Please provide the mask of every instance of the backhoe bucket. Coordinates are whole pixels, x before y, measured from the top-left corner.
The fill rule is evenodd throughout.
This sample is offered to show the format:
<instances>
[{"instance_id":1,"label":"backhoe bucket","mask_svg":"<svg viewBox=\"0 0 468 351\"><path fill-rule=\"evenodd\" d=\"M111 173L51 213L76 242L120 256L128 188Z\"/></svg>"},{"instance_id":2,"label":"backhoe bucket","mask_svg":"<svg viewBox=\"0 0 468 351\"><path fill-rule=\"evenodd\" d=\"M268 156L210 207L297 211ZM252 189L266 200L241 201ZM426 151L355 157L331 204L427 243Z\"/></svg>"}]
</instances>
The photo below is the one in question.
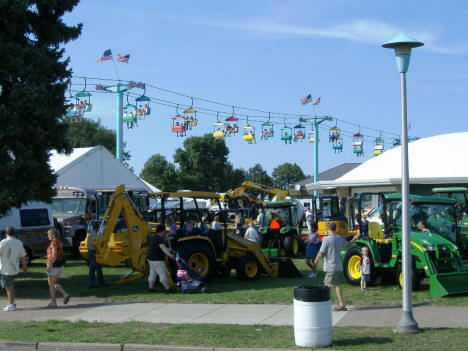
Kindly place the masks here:
<instances>
[{"instance_id":1,"label":"backhoe bucket","mask_svg":"<svg viewBox=\"0 0 468 351\"><path fill-rule=\"evenodd\" d=\"M436 274L430 277L429 280L430 288L429 292L430 296L435 297L440 297L444 296L464 293L468 293L468 271L463 272L443 273Z\"/></svg>"},{"instance_id":2,"label":"backhoe bucket","mask_svg":"<svg viewBox=\"0 0 468 351\"><path fill-rule=\"evenodd\" d=\"M270 262L277 263L278 265L278 277L283 277L290 278L303 276L301 274L290 258L285 258L271 257L269 258Z\"/></svg>"}]
</instances>

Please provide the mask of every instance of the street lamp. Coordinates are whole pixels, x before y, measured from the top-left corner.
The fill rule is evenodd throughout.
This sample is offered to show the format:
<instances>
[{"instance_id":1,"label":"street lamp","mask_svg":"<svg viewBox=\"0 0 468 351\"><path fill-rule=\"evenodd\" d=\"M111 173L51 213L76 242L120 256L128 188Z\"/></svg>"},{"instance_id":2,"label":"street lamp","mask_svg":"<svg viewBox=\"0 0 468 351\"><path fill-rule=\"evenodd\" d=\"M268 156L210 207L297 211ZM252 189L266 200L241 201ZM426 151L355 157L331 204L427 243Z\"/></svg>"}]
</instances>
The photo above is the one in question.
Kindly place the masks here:
<instances>
[{"instance_id":1,"label":"street lamp","mask_svg":"<svg viewBox=\"0 0 468 351\"><path fill-rule=\"evenodd\" d=\"M402 172L402 272L403 276L402 303L402 315L393 332L418 332L418 323L413 319L412 308L412 297L411 292L412 288L411 269L410 238L409 205L409 181L408 158L407 108L406 97L406 74L409 65L411 52L412 48L421 46L425 44L403 34L400 34L382 46L385 48L395 48L396 62L401 75L401 106L402 110L401 123L401 140Z\"/></svg>"}]
</instances>

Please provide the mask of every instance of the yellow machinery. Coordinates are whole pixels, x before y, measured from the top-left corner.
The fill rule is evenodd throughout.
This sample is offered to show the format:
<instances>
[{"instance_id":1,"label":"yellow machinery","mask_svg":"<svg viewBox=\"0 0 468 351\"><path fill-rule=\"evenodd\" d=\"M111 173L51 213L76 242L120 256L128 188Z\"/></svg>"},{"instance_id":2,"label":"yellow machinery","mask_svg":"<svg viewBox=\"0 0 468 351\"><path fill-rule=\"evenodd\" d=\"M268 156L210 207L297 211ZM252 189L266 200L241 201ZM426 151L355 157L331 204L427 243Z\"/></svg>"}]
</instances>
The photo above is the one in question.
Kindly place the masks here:
<instances>
[{"instance_id":1,"label":"yellow machinery","mask_svg":"<svg viewBox=\"0 0 468 351\"><path fill-rule=\"evenodd\" d=\"M244 181L239 187L233 190L229 190L224 194L220 195L220 202L228 202L230 208L236 206L232 206L234 201L235 202L247 200L248 204L238 204L239 207L243 207L247 208L254 204L258 204L264 201L261 199L255 199L250 195L246 193L246 189L251 189L255 190L272 195L274 195L275 198L271 200L281 201L285 200L288 195L288 191L264 185L252 182L253 181Z\"/></svg>"},{"instance_id":2,"label":"yellow machinery","mask_svg":"<svg viewBox=\"0 0 468 351\"><path fill-rule=\"evenodd\" d=\"M169 216L173 213L177 229L177 239L174 247L192 269L198 271L207 279L214 273L227 275L234 267L240 279L256 279L261 271L273 277L277 277L279 264L268 259L257 244L246 240L232 233L227 233L225 221L223 230L209 230L208 234L195 231L188 233L183 233L184 223L201 217L203 210L198 207L196 199L215 199L219 201L219 194L203 192L180 192L174 193L160 192L148 195L161 201L161 207L153 212L153 219L160 223L168 223ZM148 271L146 262L148 239L153 223L146 222L125 191L124 186L120 185L113 194L110 200L97 236L93 241L96 248L96 259L99 264L105 266L115 266L125 261L135 275L127 275L119 282L127 282L144 276ZM195 209L184 210L183 203L185 198L192 198L195 202ZM180 199L179 206L171 208L165 208L166 202L170 198L176 198ZM87 239L80 244L80 252L85 258L87 253ZM224 217L221 212L219 217Z\"/></svg>"}]
</instances>

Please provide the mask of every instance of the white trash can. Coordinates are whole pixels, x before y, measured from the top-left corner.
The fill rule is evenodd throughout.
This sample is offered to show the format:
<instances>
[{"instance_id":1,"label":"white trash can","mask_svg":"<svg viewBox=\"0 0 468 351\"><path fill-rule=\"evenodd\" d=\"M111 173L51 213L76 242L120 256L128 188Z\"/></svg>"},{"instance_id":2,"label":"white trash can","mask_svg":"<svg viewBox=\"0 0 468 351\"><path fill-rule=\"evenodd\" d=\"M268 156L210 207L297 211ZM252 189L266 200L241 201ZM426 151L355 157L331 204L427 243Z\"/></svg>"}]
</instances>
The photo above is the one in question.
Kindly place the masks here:
<instances>
[{"instance_id":1,"label":"white trash can","mask_svg":"<svg viewBox=\"0 0 468 351\"><path fill-rule=\"evenodd\" d=\"M300 286L294 288L294 332L296 345L302 347L319 347L332 345L332 320L331 311L330 292L329 287L323 286Z\"/></svg>"}]
</instances>

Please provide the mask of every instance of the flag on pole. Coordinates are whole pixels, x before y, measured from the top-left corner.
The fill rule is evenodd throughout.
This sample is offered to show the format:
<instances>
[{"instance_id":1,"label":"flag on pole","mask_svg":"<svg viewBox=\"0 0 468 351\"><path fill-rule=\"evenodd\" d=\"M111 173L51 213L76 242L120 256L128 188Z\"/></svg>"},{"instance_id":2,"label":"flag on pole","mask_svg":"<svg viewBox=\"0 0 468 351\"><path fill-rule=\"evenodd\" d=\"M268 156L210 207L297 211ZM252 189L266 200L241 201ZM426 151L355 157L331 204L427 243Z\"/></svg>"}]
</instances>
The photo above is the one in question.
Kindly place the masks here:
<instances>
[{"instance_id":1,"label":"flag on pole","mask_svg":"<svg viewBox=\"0 0 468 351\"><path fill-rule=\"evenodd\" d=\"M303 104L301 105L306 105L306 104L311 102L312 100L311 94L308 94L308 95L300 99L300 102Z\"/></svg>"},{"instance_id":2,"label":"flag on pole","mask_svg":"<svg viewBox=\"0 0 468 351\"><path fill-rule=\"evenodd\" d=\"M313 105L318 105L320 102L321 98L320 97L316 99L312 104Z\"/></svg>"},{"instance_id":3,"label":"flag on pole","mask_svg":"<svg viewBox=\"0 0 468 351\"><path fill-rule=\"evenodd\" d=\"M103 61L109 60L113 60L113 58L112 54L111 49L108 49L98 58L97 63L99 63Z\"/></svg>"},{"instance_id":4,"label":"flag on pole","mask_svg":"<svg viewBox=\"0 0 468 351\"><path fill-rule=\"evenodd\" d=\"M130 55L131 54L124 55L118 54L118 56L117 61L120 62L128 63Z\"/></svg>"}]
</instances>

